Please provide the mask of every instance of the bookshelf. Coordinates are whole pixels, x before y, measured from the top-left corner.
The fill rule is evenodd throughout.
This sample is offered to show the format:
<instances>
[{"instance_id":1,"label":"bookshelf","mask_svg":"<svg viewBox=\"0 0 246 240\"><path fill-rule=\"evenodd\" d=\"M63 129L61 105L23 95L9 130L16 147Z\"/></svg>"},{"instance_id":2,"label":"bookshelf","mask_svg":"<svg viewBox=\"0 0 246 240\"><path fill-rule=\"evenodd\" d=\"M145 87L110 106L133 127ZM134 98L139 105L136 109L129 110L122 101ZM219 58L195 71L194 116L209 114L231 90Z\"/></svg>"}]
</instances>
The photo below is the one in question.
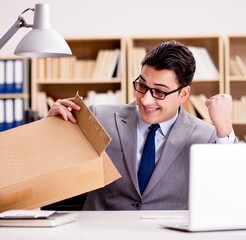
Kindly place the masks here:
<instances>
[{"instance_id":1,"label":"bookshelf","mask_svg":"<svg viewBox=\"0 0 246 240\"><path fill-rule=\"evenodd\" d=\"M77 38L65 39L73 52L73 57L54 59L32 59L32 110L38 110L40 102L40 92L54 100L74 96L78 90L79 94L86 100L96 95L96 104L108 103L108 95L111 102L126 103L126 42L124 38L118 37L112 38Z\"/></svg>"},{"instance_id":2,"label":"bookshelf","mask_svg":"<svg viewBox=\"0 0 246 240\"><path fill-rule=\"evenodd\" d=\"M224 71L223 60L224 56L223 51L223 39L219 36L209 36L167 36L159 37L161 36L153 37L132 37L128 39L128 47L127 51L128 55L128 102L132 102L134 99L134 90L132 85L132 81L140 74L140 63L142 59L146 52L150 51L153 47L162 42L166 41L175 40L180 42L190 47L196 59L197 63L197 69L192 85L191 95L198 95L203 94L207 97L210 97L220 92L224 92ZM204 51L206 56L204 59Z\"/></svg>"},{"instance_id":3,"label":"bookshelf","mask_svg":"<svg viewBox=\"0 0 246 240\"><path fill-rule=\"evenodd\" d=\"M225 38L225 92L231 94L233 99L232 115L233 125L234 129L239 139L245 141L246 131L246 100L245 102L246 94L245 90L246 88L246 35L227 35Z\"/></svg>"},{"instance_id":4,"label":"bookshelf","mask_svg":"<svg viewBox=\"0 0 246 240\"><path fill-rule=\"evenodd\" d=\"M25 58L15 57L1 57L0 60L0 131L4 131L24 124L25 120L25 110L29 110L29 100L30 96L29 91L29 60Z\"/></svg>"}]
</instances>

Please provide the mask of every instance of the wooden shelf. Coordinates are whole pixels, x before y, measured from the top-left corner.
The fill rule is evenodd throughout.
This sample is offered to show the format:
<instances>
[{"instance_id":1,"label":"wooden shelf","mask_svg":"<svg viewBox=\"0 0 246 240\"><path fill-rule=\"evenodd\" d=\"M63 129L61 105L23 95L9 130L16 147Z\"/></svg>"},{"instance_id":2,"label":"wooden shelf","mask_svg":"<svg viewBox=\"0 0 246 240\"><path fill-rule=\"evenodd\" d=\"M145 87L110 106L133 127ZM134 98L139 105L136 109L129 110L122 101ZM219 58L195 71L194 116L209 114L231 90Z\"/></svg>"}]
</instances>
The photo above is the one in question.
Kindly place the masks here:
<instances>
[{"instance_id":1,"label":"wooden shelf","mask_svg":"<svg viewBox=\"0 0 246 240\"><path fill-rule=\"evenodd\" d=\"M90 78L83 79L79 79L75 78L73 79L49 79L37 80L36 84L100 84L117 83L121 83L122 80L119 78L113 78L109 80L103 79L97 79L99 80L93 79L88 79Z\"/></svg>"},{"instance_id":2,"label":"wooden shelf","mask_svg":"<svg viewBox=\"0 0 246 240\"><path fill-rule=\"evenodd\" d=\"M245 141L246 131L246 104L243 98L246 94L245 90L246 88L246 71L244 74L244 63L246 67L246 35L228 35L225 39L225 89L226 93L231 94L233 100L233 110L232 116L233 126L237 136L240 138L238 139ZM241 74L237 74L236 75L238 68Z\"/></svg>"},{"instance_id":3,"label":"wooden shelf","mask_svg":"<svg viewBox=\"0 0 246 240\"><path fill-rule=\"evenodd\" d=\"M29 93L12 93L8 94L0 94L0 99L13 99L17 98L28 99L30 97Z\"/></svg>"},{"instance_id":4,"label":"wooden shelf","mask_svg":"<svg viewBox=\"0 0 246 240\"><path fill-rule=\"evenodd\" d=\"M61 98L65 98L75 96L76 92L79 91L81 96L85 99L90 91L94 91L97 93L106 93L109 91L116 92L121 91L121 98L119 103L126 103L126 43L124 38L118 37L110 38L104 37L106 38L71 38L66 40L72 51L74 57L59 60L58 67L51 64L57 64L54 59L48 59L44 60L36 59L32 59L32 109L36 111L38 107L37 96L39 92L44 92L55 100ZM81 61L94 61L94 64L98 64L96 63L100 51L105 53L107 51L112 52L117 49L119 58L117 67L113 75L106 77L99 75L92 74L90 77L76 77L78 74L78 68L80 71ZM104 62L100 65L102 69L106 68L108 62ZM59 73L55 72L51 73L48 71L51 69L56 69L59 68ZM67 65L68 69L63 68ZM53 77L54 75L58 75L58 77ZM64 72L64 70L67 70L68 73ZM63 74L67 74L65 78Z\"/></svg>"}]
</instances>

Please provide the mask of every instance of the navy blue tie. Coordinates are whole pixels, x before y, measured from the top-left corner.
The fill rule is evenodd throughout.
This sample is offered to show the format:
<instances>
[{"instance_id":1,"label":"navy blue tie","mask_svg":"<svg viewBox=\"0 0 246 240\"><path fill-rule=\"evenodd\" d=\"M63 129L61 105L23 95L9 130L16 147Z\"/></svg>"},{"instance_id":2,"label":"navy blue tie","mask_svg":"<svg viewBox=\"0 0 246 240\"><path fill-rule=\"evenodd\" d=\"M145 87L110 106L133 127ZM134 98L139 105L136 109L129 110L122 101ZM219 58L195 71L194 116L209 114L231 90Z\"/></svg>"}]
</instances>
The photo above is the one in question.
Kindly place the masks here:
<instances>
[{"instance_id":1,"label":"navy blue tie","mask_svg":"<svg viewBox=\"0 0 246 240\"><path fill-rule=\"evenodd\" d=\"M138 172L138 177L139 187L141 194L143 193L146 186L150 178L155 167L155 136L156 130L160 127L159 124L153 124L148 134L144 147L142 155Z\"/></svg>"}]
</instances>

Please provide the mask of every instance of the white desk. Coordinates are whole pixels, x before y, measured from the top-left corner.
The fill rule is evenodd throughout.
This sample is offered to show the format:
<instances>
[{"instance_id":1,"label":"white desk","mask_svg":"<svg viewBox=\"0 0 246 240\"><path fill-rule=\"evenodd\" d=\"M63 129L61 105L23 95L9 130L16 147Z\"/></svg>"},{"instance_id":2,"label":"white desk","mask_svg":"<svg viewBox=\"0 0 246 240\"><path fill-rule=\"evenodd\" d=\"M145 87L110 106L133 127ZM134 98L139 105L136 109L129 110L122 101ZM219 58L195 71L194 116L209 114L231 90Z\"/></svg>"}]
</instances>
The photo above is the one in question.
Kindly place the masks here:
<instances>
[{"instance_id":1,"label":"white desk","mask_svg":"<svg viewBox=\"0 0 246 240\"><path fill-rule=\"evenodd\" d=\"M76 212L77 219L75 222L56 227L46 228L32 228L0 227L0 239L3 240L48 240L62 240L103 239L112 240L110 239L125 240L141 240L145 239L152 240L166 239L171 240L222 240L239 240L246 239L246 231L226 231L214 232L190 233L166 229L162 227L163 224L172 223L183 223L187 221L187 212L181 211L138 211L134 212L128 211L94 211L96 212L85 211L85 212ZM142 219L142 216L149 216L151 215L164 217L161 219Z\"/></svg>"}]
</instances>

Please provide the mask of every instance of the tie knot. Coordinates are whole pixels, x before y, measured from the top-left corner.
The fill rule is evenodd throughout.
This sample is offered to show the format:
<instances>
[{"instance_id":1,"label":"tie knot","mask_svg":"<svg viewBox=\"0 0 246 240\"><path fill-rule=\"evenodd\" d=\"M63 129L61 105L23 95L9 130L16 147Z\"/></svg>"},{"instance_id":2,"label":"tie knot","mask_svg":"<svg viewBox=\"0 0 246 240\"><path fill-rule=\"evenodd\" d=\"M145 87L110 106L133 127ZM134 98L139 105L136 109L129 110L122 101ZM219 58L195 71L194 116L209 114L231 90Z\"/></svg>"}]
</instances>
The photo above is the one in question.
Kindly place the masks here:
<instances>
[{"instance_id":1,"label":"tie knot","mask_svg":"<svg viewBox=\"0 0 246 240\"><path fill-rule=\"evenodd\" d=\"M159 124L152 124L150 127L150 131L151 133L155 133L156 131L160 126Z\"/></svg>"}]
</instances>

